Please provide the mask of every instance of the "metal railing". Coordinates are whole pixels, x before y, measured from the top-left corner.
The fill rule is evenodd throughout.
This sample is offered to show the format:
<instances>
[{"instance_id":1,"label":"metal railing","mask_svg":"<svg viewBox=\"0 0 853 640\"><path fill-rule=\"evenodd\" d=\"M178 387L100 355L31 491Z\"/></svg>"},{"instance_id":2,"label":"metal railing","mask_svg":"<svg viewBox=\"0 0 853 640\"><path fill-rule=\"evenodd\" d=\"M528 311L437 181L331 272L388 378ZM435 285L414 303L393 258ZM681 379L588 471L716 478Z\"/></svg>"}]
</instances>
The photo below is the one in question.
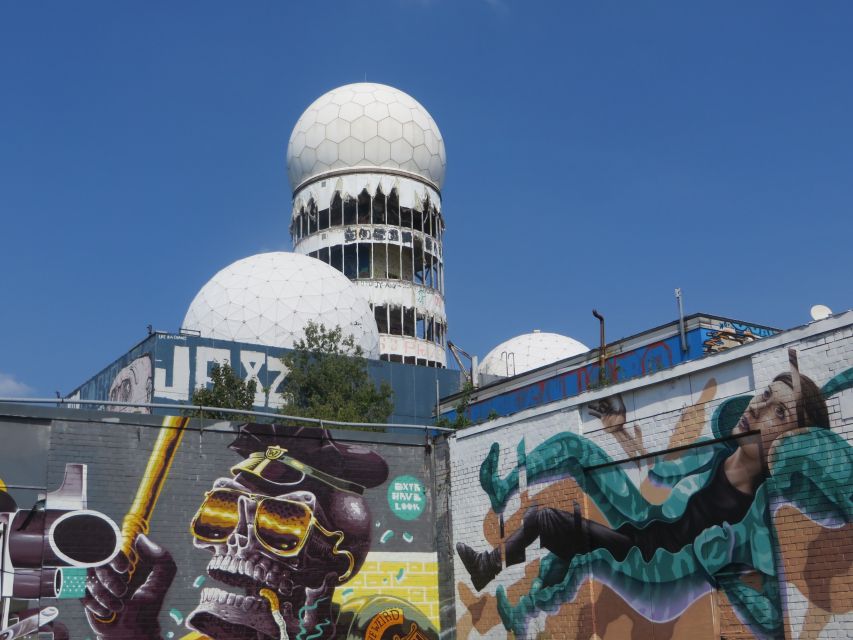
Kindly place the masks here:
<instances>
[{"instance_id":1,"label":"metal railing","mask_svg":"<svg viewBox=\"0 0 853 640\"><path fill-rule=\"evenodd\" d=\"M80 408L75 405L91 405L95 407L126 407L158 409L168 409L179 413L192 412L213 412L239 416L254 416L268 418L273 418L279 421L292 421L301 422L323 426L331 426L364 428L391 427L397 429L406 429L447 433L455 431L454 429L429 425L425 425L398 423L362 423L338 421L298 416L293 416L272 412L232 409L190 404L147 403L138 403L102 400L88 400L69 398L0 398L0 404L38 404L64 406L70 408Z\"/></svg>"}]
</instances>

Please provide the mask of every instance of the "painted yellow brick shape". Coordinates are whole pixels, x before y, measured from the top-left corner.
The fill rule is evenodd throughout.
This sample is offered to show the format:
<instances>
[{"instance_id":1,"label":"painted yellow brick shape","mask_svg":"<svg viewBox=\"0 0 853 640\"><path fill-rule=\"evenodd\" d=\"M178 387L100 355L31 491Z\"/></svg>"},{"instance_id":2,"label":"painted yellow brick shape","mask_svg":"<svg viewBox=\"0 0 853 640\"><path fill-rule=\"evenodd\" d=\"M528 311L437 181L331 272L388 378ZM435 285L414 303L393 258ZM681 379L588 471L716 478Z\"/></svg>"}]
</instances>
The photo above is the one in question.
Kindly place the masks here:
<instances>
[{"instance_id":1,"label":"painted yellow brick shape","mask_svg":"<svg viewBox=\"0 0 853 640\"><path fill-rule=\"evenodd\" d=\"M336 590L333 600L337 603L343 603L350 599L375 595L390 595L406 600L422 611L438 629L440 625L439 621L438 570L437 555L433 553L405 553L371 552L358 574L346 584Z\"/></svg>"}]
</instances>

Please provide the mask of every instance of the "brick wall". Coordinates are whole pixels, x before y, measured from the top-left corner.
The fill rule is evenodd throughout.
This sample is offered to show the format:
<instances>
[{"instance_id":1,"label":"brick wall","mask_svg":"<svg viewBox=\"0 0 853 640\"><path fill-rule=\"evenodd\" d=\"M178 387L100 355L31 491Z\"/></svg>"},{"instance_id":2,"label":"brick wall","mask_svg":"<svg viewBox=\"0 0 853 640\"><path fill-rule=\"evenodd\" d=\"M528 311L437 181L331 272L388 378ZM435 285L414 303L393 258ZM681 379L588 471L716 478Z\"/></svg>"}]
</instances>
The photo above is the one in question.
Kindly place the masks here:
<instances>
[{"instance_id":1,"label":"brick wall","mask_svg":"<svg viewBox=\"0 0 853 640\"><path fill-rule=\"evenodd\" d=\"M457 637L658 638L853 637L853 530L850 498L853 491L849 452L853 435L853 389L826 398L832 434L810 426L774 440L767 435L781 423L786 431L797 424L768 418L756 400L749 408L751 435L739 436L723 427L727 419L713 419L718 410L736 424L748 399L763 395L779 373L790 373L789 348L797 353L800 372L820 386L853 367L853 314L849 313L635 381L592 391L574 399L467 429L451 439L453 539L479 552L502 549L502 570L478 592L458 554L454 554ZM702 487L730 485L746 465L733 454L755 450L765 463L749 476L746 495L745 501L733 522L697 512ZM565 513L550 541L540 525L520 564L506 566L513 538L531 506L537 514L549 508ZM490 477L518 482L496 513L481 482L481 468ZM594 529L622 532L647 527L648 518L673 522L651 536L633 533L621 543L637 550L627 552ZM558 441L591 449L578 458L555 446ZM784 388L772 388L771 400L796 413L795 403L784 404ZM681 468L681 483L660 480L663 473ZM728 507L716 497L705 501L720 512ZM535 469L545 459L552 469L543 475ZM562 541L581 536L574 552ZM570 567L553 562L561 555L574 563ZM642 562L632 564L629 554L642 552ZM685 546L671 551L664 547L683 542ZM713 480L718 471L726 480Z\"/></svg>"},{"instance_id":2,"label":"brick wall","mask_svg":"<svg viewBox=\"0 0 853 640\"><path fill-rule=\"evenodd\" d=\"M357 611L373 611L377 606L401 607L408 619L431 624L420 630L429 638L436 639L440 622L432 450L422 435L335 431L321 439L319 428L296 434L284 427L270 433L268 424L253 430L231 423L192 423L186 428L150 522L148 537L155 546L155 562L167 567L166 553L174 564L174 576L166 591L151 588L163 599L139 617L135 629L121 621L97 628L105 639L192 637L186 624L210 588L221 588L227 616L248 619L239 610L251 606L235 598L245 593L257 593L261 582L249 584L249 578L230 578L208 571L213 555L237 554L228 572L275 582L281 603L293 602L293 614L303 608L302 594L321 589L325 579L332 588L326 593L318 591L319 626L306 628L302 635L320 639L345 635L350 624L364 624ZM162 428L162 417L25 409L0 416L0 441L4 442L0 476L8 492L0 496L0 523L8 525L13 517L16 531L11 536L16 549L5 560L5 575L19 580L33 563L25 565L21 551L25 533L34 544L37 566L40 547L51 549L50 514L46 525L40 512L18 533L19 525L41 493L53 492L63 483L67 465L84 465L87 507L120 526L133 501ZM17 595L10 599L13 620L37 608L54 606L60 610L55 627L43 629L46 638L96 638L81 600L86 569L61 568L66 572L66 592L58 599L44 592L41 598L24 597L4 583L3 596ZM285 535L302 512L281 501L284 497L313 505L313 516L328 532L324 533L315 525L299 553L277 557L261 546L276 532L284 537L281 544L292 544ZM214 486L241 493L230 508L230 495L219 498L206 530L217 536L215 526L227 528L222 543L207 543L191 533L191 521ZM275 443L295 460L296 468L271 460L261 476L237 477L232 469L252 451L264 458ZM62 549L74 558L89 552L94 529L81 530ZM79 508L54 493L47 496L48 514ZM339 605L366 604L355 609L356 619L340 617L342 628L335 629ZM345 573L351 556L356 564L353 576L338 585L337 577ZM250 449L239 453L232 446L243 437ZM240 635L236 628L216 635L217 640ZM236 545L252 544L254 551L236 553ZM139 576L147 576L151 568L143 559ZM392 487L405 487L405 495L395 495ZM260 525L262 507L268 527ZM363 491L348 483L364 483ZM266 539L252 533L264 529Z\"/></svg>"}]
</instances>

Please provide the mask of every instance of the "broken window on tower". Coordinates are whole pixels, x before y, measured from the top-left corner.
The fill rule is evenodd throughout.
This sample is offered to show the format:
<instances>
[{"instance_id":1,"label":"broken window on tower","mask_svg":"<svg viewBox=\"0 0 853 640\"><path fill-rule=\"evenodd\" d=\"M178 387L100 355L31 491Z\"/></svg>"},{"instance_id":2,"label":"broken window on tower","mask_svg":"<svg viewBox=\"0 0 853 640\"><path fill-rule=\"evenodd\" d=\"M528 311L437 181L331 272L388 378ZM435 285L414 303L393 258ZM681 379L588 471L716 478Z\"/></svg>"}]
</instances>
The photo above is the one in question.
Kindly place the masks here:
<instances>
[{"instance_id":1,"label":"broken window on tower","mask_svg":"<svg viewBox=\"0 0 853 640\"><path fill-rule=\"evenodd\" d=\"M372 211L372 220L373 224L385 224L386 216L386 199L380 188L379 190L378 188L376 194L373 200Z\"/></svg>"},{"instance_id":2,"label":"broken window on tower","mask_svg":"<svg viewBox=\"0 0 853 640\"><path fill-rule=\"evenodd\" d=\"M389 308L389 333L392 335L402 335L402 307L398 305L391 305Z\"/></svg>"},{"instance_id":3,"label":"broken window on tower","mask_svg":"<svg viewBox=\"0 0 853 640\"><path fill-rule=\"evenodd\" d=\"M335 192L330 209L330 225L333 227L342 226L343 222L343 203L339 192Z\"/></svg>"},{"instance_id":4,"label":"broken window on tower","mask_svg":"<svg viewBox=\"0 0 853 640\"><path fill-rule=\"evenodd\" d=\"M400 246L395 244L387 244L388 275L389 279L395 279L399 280L401 276L401 255Z\"/></svg>"},{"instance_id":5,"label":"broken window on tower","mask_svg":"<svg viewBox=\"0 0 853 640\"><path fill-rule=\"evenodd\" d=\"M370 224L371 199L370 196L364 188L358 197L358 224Z\"/></svg>"},{"instance_id":6,"label":"broken window on tower","mask_svg":"<svg viewBox=\"0 0 853 640\"><path fill-rule=\"evenodd\" d=\"M357 218L357 204L355 199L349 196L348 195L344 202L344 225L352 225L356 224Z\"/></svg>"},{"instance_id":7,"label":"broken window on tower","mask_svg":"<svg viewBox=\"0 0 853 640\"><path fill-rule=\"evenodd\" d=\"M357 274L357 249L355 244L349 244L344 246L344 274L351 279L355 279Z\"/></svg>"}]
</instances>

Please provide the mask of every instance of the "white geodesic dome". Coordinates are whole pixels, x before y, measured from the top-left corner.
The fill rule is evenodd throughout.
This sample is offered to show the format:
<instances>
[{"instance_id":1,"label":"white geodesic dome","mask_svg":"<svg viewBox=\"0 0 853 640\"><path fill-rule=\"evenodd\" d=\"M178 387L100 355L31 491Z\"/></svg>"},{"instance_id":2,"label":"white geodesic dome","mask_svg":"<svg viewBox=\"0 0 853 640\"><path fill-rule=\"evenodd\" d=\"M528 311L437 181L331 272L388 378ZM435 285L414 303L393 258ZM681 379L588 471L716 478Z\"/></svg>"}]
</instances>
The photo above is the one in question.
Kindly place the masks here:
<instances>
[{"instance_id":1,"label":"white geodesic dome","mask_svg":"<svg viewBox=\"0 0 853 640\"><path fill-rule=\"evenodd\" d=\"M444 179L446 164L444 141L436 123L424 107L408 94L389 86L371 83L357 83L339 87L321 96L305 110L292 131L287 151L287 164L291 188L295 190L312 179L334 170L384 168L410 174L423 179L440 190Z\"/></svg>"},{"instance_id":2,"label":"white geodesic dome","mask_svg":"<svg viewBox=\"0 0 853 640\"><path fill-rule=\"evenodd\" d=\"M488 375L505 377L519 374L589 351L588 347L573 338L553 333L536 331L515 337L498 345L487 354L480 364L480 372Z\"/></svg>"},{"instance_id":3,"label":"white geodesic dome","mask_svg":"<svg viewBox=\"0 0 853 640\"><path fill-rule=\"evenodd\" d=\"M339 271L315 258L287 252L269 252L255 255L239 260L221 270L202 287L188 309L182 328L199 332L202 337L288 348L304 336L303 329L310 320L331 328L339 325L345 334L352 334L367 358L379 358L379 337L373 313L367 301L353 283Z\"/></svg>"}]
</instances>

